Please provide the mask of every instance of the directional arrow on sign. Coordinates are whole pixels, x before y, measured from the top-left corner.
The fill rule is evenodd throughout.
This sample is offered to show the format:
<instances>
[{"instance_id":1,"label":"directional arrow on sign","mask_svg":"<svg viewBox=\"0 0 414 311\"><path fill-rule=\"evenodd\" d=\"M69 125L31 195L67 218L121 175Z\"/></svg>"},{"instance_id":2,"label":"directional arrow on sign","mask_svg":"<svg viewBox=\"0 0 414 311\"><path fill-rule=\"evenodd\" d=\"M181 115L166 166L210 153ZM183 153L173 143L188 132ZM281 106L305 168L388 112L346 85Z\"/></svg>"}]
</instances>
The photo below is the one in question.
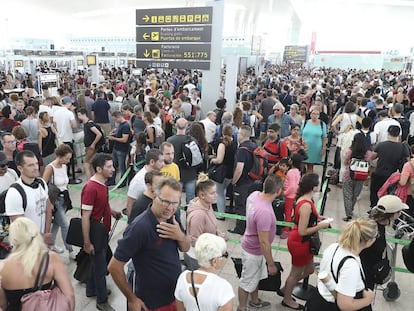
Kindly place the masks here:
<instances>
[{"instance_id":1,"label":"directional arrow on sign","mask_svg":"<svg viewBox=\"0 0 414 311\"><path fill-rule=\"evenodd\" d=\"M148 58L150 55L150 54L146 48L144 54L143 52L144 57Z\"/></svg>"},{"instance_id":2,"label":"directional arrow on sign","mask_svg":"<svg viewBox=\"0 0 414 311\"><path fill-rule=\"evenodd\" d=\"M150 18L148 15L146 15L142 18L144 22L148 22Z\"/></svg>"},{"instance_id":3,"label":"directional arrow on sign","mask_svg":"<svg viewBox=\"0 0 414 311\"><path fill-rule=\"evenodd\" d=\"M147 33L145 33L141 36L143 36L144 40L146 40L151 36Z\"/></svg>"}]
</instances>

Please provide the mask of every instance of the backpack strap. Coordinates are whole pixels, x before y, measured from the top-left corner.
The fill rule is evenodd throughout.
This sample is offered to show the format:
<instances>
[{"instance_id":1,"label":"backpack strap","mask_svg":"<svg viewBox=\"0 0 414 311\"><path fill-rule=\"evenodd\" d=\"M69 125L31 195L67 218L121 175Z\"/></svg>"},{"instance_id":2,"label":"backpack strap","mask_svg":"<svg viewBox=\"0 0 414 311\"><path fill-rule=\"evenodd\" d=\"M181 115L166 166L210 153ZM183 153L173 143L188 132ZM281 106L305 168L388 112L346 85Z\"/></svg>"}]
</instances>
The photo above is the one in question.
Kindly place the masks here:
<instances>
[{"instance_id":1,"label":"backpack strap","mask_svg":"<svg viewBox=\"0 0 414 311\"><path fill-rule=\"evenodd\" d=\"M22 198L23 208L24 212L26 210L27 204L27 197L25 192L22 186L18 183L13 183L13 184L9 186L12 187L16 189L19 193Z\"/></svg>"},{"instance_id":2,"label":"backpack strap","mask_svg":"<svg viewBox=\"0 0 414 311\"><path fill-rule=\"evenodd\" d=\"M349 255L342 258L338 265L337 272L336 276L333 272L333 260L338 249L339 249L339 245L338 245L332 257L330 268L331 268L331 273L334 279L336 284L338 284L339 277L340 271L342 268L344 264L348 259L352 259L356 260L357 259L353 256ZM365 286L366 282L364 275L360 266L360 274L362 279Z\"/></svg>"}]
</instances>

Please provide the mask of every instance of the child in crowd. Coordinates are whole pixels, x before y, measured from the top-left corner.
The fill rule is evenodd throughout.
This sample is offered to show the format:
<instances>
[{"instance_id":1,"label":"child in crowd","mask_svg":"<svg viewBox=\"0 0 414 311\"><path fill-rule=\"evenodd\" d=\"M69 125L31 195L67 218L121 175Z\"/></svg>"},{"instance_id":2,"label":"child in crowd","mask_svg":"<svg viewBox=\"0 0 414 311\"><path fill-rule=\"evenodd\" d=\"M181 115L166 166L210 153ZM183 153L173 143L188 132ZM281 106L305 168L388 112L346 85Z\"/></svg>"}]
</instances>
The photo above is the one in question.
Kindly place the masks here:
<instances>
[{"instance_id":1,"label":"child in crowd","mask_svg":"<svg viewBox=\"0 0 414 311\"><path fill-rule=\"evenodd\" d=\"M287 172L284 182L283 191L285 198L285 202L284 206L285 210L285 222L292 222L292 212L294 204L294 201L299 184L301 176L301 171L300 171L302 160L302 156L297 153L293 153L290 159L290 163L291 167ZM290 227L285 227L280 237L282 239L286 239L289 235Z\"/></svg>"},{"instance_id":2,"label":"child in crowd","mask_svg":"<svg viewBox=\"0 0 414 311\"><path fill-rule=\"evenodd\" d=\"M282 182L284 182L286 177L286 175L289 169L289 158L282 158L279 162L277 166L278 167L276 170L275 174L281 178Z\"/></svg>"}]
</instances>

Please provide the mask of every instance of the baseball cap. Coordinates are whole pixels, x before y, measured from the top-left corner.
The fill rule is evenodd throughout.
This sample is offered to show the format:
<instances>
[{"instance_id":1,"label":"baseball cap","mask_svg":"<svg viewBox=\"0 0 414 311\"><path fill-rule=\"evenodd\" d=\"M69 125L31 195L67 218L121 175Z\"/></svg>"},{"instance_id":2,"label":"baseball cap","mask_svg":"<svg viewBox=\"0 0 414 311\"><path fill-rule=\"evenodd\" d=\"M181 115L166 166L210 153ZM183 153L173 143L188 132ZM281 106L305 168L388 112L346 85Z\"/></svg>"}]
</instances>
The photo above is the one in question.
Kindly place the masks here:
<instances>
[{"instance_id":1,"label":"baseball cap","mask_svg":"<svg viewBox=\"0 0 414 311\"><path fill-rule=\"evenodd\" d=\"M378 202L376 207L375 208L385 213L394 213L399 212L406 209L410 209L408 205L402 202L400 198L394 195L386 195L382 197L381 197Z\"/></svg>"}]
</instances>

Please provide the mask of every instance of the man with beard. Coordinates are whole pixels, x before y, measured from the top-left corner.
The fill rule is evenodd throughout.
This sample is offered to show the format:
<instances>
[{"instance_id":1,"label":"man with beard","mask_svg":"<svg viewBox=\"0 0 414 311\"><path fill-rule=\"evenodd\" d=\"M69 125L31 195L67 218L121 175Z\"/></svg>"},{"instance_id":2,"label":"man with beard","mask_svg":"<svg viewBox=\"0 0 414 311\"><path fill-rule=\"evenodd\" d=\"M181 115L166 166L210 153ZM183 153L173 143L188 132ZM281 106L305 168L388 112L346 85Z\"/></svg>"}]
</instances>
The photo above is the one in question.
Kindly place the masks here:
<instances>
[{"instance_id":1,"label":"man with beard","mask_svg":"<svg viewBox=\"0 0 414 311\"><path fill-rule=\"evenodd\" d=\"M162 153L164 157L164 165L161 170L164 176L169 177L171 177L178 181L180 181L180 173L179 168L177 164L173 162L174 158L174 147L171 143L167 142L163 142L160 146L160 150Z\"/></svg>"}]
</instances>

